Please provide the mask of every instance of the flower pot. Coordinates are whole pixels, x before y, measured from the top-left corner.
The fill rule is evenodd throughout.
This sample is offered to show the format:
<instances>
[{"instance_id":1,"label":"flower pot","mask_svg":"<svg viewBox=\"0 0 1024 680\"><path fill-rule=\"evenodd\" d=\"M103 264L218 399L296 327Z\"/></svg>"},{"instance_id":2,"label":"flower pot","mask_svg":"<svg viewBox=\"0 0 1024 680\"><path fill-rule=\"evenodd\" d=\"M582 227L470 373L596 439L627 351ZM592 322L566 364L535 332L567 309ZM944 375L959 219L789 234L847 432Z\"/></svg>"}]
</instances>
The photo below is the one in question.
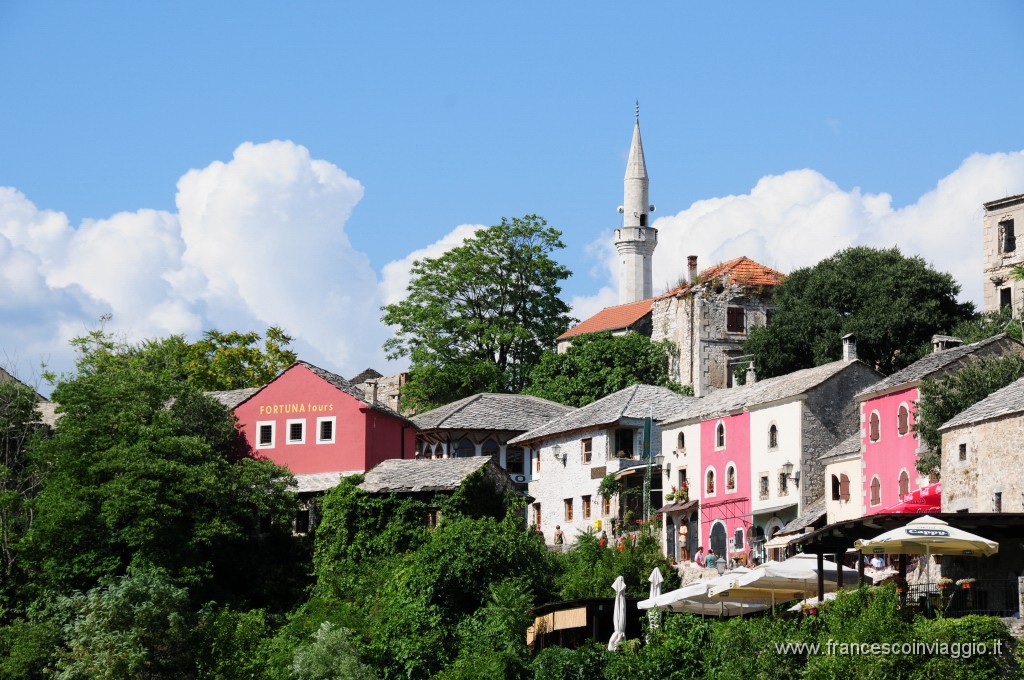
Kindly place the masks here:
<instances>
[{"instance_id":1,"label":"flower pot","mask_svg":"<svg viewBox=\"0 0 1024 680\"><path fill-rule=\"evenodd\" d=\"M972 589L974 584L970 582L965 582L967 583L962 584L962 588L965 589Z\"/></svg>"}]
</instances>

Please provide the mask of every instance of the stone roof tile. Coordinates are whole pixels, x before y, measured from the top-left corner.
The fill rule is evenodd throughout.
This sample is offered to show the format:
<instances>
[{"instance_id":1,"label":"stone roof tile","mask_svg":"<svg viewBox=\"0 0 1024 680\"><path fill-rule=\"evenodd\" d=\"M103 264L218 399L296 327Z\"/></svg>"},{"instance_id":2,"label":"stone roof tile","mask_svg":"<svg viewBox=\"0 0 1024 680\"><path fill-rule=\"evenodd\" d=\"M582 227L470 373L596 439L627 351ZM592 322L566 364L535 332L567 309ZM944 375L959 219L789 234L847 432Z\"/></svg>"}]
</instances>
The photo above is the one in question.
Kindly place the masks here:
<instances>
[{"instance_id":1,"label":"stone roof tile","mask_svg":"<svg viewBox=\"0 0 1024 680\"><path fill-rule=\"evenodd\" d=\"M393 492L416 492L449 491L457 489L469 475L489 464L491 460L491 456L475 456L477 457L441 459L391 459L383 461L366 473L364 480L358 487L370 493Z\"/></svg>"},{"instance_id":2,"label":"stone roof tile","mask_svg":"<svg viewBox=\"0 0 1024 680\"><path fill-rule=\"evenodd\" d=\"M654 420L662 420L670 414L681 410L697 399L680 395L666 388L648 385L633 385L553 420L510 441L511 444L523 443L563 433L616 423L622 419L644 419L653 411Z\"/></svg>"},{"instance_id":3,"label":"stone roof tile","mask_svg":"<svg viewBox=\"0 0 1024 680\"><path fill-rule=\"evenodd\" d=\"M819 458L822 462L830 462L841 459L845 457L852 457L861 453L862 437L860 430L854 433L831 449L823 453Z\"/></svg>"},{"instance_id":4,"label":"stone roof tile","mask_svg":"<svg viewBox=\"0 0 1024 680\"><path fill-rule=\"evenodd\" d=\"M1014 414L1024 413L1024 377L996 391L963 411L942 425L940 431Z\"/></svg>"},{"instance_id":5,"label":"stone roof tile","mask_svg":"<svg viewBox=\"0 0 1024 680\"><path fill-rule=\"evenodd\" d=\"M346 393L373 409L412 424L412 422L400 414L379 401L374 403L368 400L363 391L341 376L333 373L304 361L299 360L296 364L304 366L316 375L341 391Z\"/></svg>"},{"instance_id":6,"label":"stone roof tile","mask_svg":"<svg viewBox=\"0 0 1024 680\"><path fill-rule=\"evenodd\" d=\"M444 429L449 430L496 430L525 432L539 427L552 419L575 410L575 408L537 397L527 395L513 394L480 393L412 417L412 421L422 430Z\"/></svg>"},{"instance_id":7,"label":"stone roof tile","mask_svg":"<svg viewBox=\"0 0 1024 680\"><path fill-rule=\"evenodd\" d=\"M802 531L806 528L810 527L826 515L826 510L825 497L823 496L806 505L802 514L798 517L787 524L779 530L777 535L782 535Z\"/></svg>"},{"instance_id":8,"label":"stone roof tile","mask_svg":"<svg viewBox=\"0 0 1024 680\"><path fill-rule=\"evenodd\" d=\"M219 402L230 410L237 408L240 404L247 400L262 388L256 387L254 388L243 388L232 390L203 392L205 395Z\"/></svg>"}]
</instances>

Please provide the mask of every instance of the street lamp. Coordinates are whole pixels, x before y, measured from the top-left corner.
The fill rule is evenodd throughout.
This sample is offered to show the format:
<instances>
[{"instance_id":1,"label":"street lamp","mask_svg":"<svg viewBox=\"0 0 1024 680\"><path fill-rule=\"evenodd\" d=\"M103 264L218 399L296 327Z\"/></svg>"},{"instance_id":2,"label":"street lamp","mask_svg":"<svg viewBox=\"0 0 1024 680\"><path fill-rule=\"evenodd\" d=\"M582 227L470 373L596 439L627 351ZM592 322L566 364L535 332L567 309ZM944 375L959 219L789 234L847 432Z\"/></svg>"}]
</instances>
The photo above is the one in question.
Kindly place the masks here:
<instances>
[{"instance_id":1,"label":"street lamp","mask_svg":"<svg viewBox=\"0 0 1024 680\"><path fill-rule=\"evenodd\" d=\"M782 471L786 478L793 480L797 488L799 488L800 476L800 471L793 472L794 466L791 462L787 461L782 467Z\"/></svg>"},{"instance_id":2,"label":"street lamp","mask_svg":"<svg viewBox=\"0 0 1024 680\"><path fill-rule=\"evenodd\" d=\"M554 458L560 462L565 466L567 460L567 456L561 449L560 445L557 444L552 447L552 451Z\"/></svg>"}]
</instances>

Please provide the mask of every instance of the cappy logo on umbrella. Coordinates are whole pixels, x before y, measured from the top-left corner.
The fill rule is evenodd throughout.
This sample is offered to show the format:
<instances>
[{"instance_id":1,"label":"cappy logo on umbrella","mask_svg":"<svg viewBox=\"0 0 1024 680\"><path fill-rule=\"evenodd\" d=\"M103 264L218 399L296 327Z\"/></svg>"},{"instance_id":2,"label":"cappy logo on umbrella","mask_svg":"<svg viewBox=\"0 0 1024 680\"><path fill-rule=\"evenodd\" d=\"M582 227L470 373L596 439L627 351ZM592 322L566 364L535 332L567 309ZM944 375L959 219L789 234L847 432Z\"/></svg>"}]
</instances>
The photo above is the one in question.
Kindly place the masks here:
<instances>
[{"instance_id":1,"label":"cappy logo on umbrella","mask_svg":"<svg viewBox=\"0 0 1024 680\"><path fill-rule=\"evenodd\" d=\"M906 528L906 533L911 536L940 537L946 537L950 536L949 531L937 529Z\"/></svg>"}]
</instances>

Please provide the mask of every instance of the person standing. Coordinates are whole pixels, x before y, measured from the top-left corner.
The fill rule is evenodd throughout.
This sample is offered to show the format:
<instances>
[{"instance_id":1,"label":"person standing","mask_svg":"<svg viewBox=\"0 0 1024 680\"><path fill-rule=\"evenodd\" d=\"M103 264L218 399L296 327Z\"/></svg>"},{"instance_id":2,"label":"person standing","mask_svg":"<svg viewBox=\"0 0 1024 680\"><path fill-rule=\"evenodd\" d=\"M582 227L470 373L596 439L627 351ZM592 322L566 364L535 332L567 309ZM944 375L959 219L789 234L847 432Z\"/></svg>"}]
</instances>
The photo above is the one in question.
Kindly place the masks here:
<instances>
[{"instance_id":1,"label":"person standing","mask_svg":"<svg viewBox=\"0 0 1024 680\"><path fill-rule=\"evenodd\" d=\"M560 546L564 545L564 535L559 525L557 525L554 534L554 544Z\"/></svg>"},{"instance_id":2,"label":"person standing","mask_svg":"<svg viewBox=\"0 0 1024 680\"><path fill-rule=\"evenodd\" d=\"M717 565L717 558L715 553L713 549L709 549L708 553L705 559L705 563L704 564L705 568L714 569Z\"/></svg>"}]
</instances>

